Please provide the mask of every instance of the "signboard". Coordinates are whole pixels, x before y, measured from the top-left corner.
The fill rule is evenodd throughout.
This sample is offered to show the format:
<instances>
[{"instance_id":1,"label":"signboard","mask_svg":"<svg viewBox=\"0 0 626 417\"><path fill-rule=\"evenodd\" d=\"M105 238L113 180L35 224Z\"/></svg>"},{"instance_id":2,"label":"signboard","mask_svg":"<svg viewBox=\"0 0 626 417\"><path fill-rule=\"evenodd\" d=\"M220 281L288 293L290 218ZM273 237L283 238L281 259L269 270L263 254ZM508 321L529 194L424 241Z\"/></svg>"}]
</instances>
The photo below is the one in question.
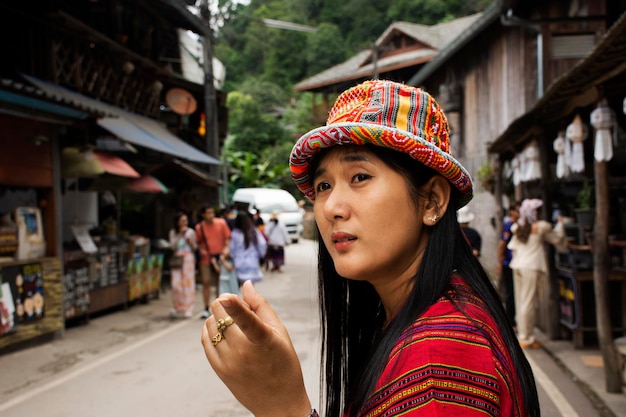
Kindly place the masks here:
<instances>
[{"instance_id":1,"label":"signboard","mask_svg":"<svg viewBox=\"0 0 626 417\"><path fill-rule=\"evenodd\" d=\"M75 238L82 250L86 253L92 254L97 253L98 249L88 231L91 226L85 225L72 225L71 228L73 234Z\"/></svg>"},{"instance_id":2,"label":"signboard","mask_svg":"<svg viewBox=\"0 0 626 417\"><path fill-rule=\"evenodd\" d=\"M559 271L557 275L559 290L559 306L560 322L567 327L571 329L576 329L579 325L580 318L578 313L579 309L578 303L580 302L579 294L577 292L576 280L573 275L563 271Z\"/></svg>"}]
</instances>

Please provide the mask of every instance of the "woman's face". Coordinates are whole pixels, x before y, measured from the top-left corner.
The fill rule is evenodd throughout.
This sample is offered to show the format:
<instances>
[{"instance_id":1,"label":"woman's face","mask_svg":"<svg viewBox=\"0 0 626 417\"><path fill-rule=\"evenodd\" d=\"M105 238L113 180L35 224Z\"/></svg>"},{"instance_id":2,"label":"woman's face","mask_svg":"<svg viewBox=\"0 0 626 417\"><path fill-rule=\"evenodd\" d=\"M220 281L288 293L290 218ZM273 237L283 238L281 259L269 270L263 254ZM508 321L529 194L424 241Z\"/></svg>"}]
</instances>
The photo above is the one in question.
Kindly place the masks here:
<instances>
[{"instance_id":1,"label":"woman's face","mask_svg":"<svg viewBox=\"0 0 626 417\"><path fill-rule=\"evenodd\" d=\"M184 215L180 217L178 223L179 228L182 228L180 229L187 227L188 223L188 219L186 215Z\"/></svg>"},{"instance_id":2,"label":"woman's face","mask_svg":"<svg viewBox=\"0 0 626 417\"><path fill-rule=\"evenodd\" d=\"M314 177L315 196L314 213L323 241L332 257L337 271L341 276L351 279L368 281L374 285L379 293L386 287L392 290L404 287L416 272L426 244L427 236L422 220L422 213L410 196L405 178L387 165L371 151L362 146L336 146L322 158Z\"/></svg>"}]
</instances>

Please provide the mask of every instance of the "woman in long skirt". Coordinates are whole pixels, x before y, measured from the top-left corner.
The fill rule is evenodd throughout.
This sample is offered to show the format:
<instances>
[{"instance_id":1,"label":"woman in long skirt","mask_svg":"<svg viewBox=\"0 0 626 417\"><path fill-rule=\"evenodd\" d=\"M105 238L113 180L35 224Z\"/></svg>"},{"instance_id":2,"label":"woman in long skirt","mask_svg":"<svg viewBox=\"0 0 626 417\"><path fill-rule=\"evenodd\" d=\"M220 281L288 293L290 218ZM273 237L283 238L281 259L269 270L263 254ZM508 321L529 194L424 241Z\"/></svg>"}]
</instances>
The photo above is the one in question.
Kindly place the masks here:
<instances>
[{"instance_id":1,"label":"woman in long skirt","mask_svg":"<svg viewBox=\"0 0 626 417\"><path fill-rule=\"evenodd\" d=\"M195 250L197 247L196 235L193 229L188 227L188 217L183 213L178 213L175 218L175 228L170 231L169 236L169 241L173 252L173 256L181 256L183 260L181 267L175 267L171 268L172 308L170 312L170 316L175 317L183 315L186 319L192 317L195 299Z\"/></svg>"}]
</instances>

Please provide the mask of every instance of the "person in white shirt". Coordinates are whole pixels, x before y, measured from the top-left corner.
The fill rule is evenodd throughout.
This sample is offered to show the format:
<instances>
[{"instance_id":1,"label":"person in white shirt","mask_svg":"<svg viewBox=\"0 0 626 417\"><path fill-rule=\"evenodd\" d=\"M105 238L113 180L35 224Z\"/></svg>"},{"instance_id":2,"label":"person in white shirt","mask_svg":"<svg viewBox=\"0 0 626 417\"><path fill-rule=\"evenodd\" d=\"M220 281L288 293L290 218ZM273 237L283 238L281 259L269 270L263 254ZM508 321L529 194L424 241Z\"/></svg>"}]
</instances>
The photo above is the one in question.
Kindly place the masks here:
<instances>
[{"instance_id":1,"label":"person in white shirt","mask_svg":"<svg viewBox=\"0 0 626 417\"><path fill-rule=\"evenodd\" d=\"M509 266L513 271L517 329L519 342L522 348L537 348L541 346L535 339L534 330L536 319L536 304L537 288L540 282L546 279L548 271L548 264L544 248L544 241L553 244L560 251L565 247L565 235L562 217L558 216L556 225L553 229L552 223L542 220L538 220L538 209L543 206L543 201L538 199L526 199L521 203L519 220L511 226L513 236L507 247L512 250L512 258Z\"/></svg>"},{"instance_id":2,"label":"person in white shirt","mask_svg":"<svg viewBox=\"0 0 626 417\"><path fill-rule=\"evenodd\" d=\"M265 228L265 234L268 240L268 247L266 265L269 270L271 264L271 271L282 272L281 268L285 262L285 253L284 249L290 242L290 238L284 226L280 223L278 213L274 211L271 216L269 224Z\"/></svg>"}]
</instances>

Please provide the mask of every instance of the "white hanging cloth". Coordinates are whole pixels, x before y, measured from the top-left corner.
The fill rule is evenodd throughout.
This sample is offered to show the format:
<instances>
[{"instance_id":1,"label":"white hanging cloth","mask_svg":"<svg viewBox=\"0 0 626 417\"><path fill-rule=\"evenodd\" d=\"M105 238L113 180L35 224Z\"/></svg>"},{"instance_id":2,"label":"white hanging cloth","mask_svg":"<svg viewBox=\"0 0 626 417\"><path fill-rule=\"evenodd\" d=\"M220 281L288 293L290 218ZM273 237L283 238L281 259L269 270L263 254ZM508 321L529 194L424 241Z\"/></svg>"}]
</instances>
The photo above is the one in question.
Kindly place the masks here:
<instances>
[{"instance_id":1,"label":"white hanging cloth","mask_svg":"<svg viewBox=\"0 0 626 417\"><path fill-rule=\"evenodd\" d=\"M585 168L583 142L586 137L586 129L580 116L576 115L574 119L566 129L566 136L572 143L570 167L572 172L577 173L583 172Z\"/></svg>"},{"instance_id":2,"label":"white hanging cloth","mask_svg":"<svg viewBox=\"0 0 626 417\"><path fill-rule=\"evenodd\" d=\"M596 109L591 112L590 119L590 123L596 130L594 150L594 158L598 161L608 161L612 159L613 155L612 136L611 132L614 122L613 114L605 99L603 99L598 102Z\"/></svg>"},{"instance_id":3,"label":"white hanging cloth","mask_svg":"<svg viewBox=\"0 0 626 417\"><path fill-rule=\"evenodd\" d=\"M557 178L563 178L569 175L569 168L566 162L565 153L566 146L566 142L563 131L559 131L557 138L553 141L553 148L557 155L556 172Z\"/></svg>"}]
</instances>

